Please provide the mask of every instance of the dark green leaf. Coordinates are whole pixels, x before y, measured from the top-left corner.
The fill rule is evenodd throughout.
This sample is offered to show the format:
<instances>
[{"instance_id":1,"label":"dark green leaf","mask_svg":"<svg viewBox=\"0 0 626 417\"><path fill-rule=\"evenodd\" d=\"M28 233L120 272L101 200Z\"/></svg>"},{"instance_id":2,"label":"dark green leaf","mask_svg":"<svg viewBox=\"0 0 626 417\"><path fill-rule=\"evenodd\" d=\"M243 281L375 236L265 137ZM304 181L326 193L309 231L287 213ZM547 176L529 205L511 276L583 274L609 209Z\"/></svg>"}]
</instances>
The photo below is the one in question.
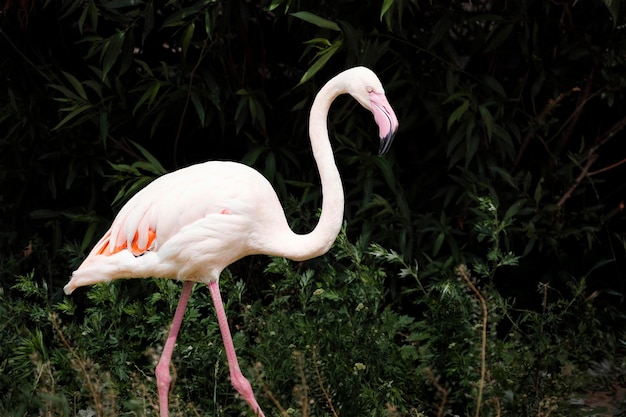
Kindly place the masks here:
<instances>
[{"instance_id":1,"label":"dark green leaf","mask_svg":"<svg viewBox=\"0 0 626 417\"><path fill-rule=\"evenodd\" d=\"M341 47L342 43L341 41L335 41L331 46L319 53L318 52L317 58L315 61L302 77L298 85L303 84L315 75Z\"/></svg>"},{"instance_id":2,"label":"dark green leaf","mask_svg":"<svg viewBox=\"0 0 626 417\"><path fill-rule=\"evenodd\" d=\"M136 6L142 4L143 4L143 2L139 0L110 0L106 1L101 2L105 8L112 9L116 9L129 7Z\"/></svg>"},{"instance_id":3,"label":"dark green leaf","mask_svg":"<svg viewBox=\"0 0 626 417\"><path fill-rule=\"evenodd\" d=\"M198 96L195 92L191 94L191 101L198 116L200 121L201 126L204 127L205 125L206 114L205 111L203 104L200 100L199 96Z\"/></svg>"},{"instance_id":4,"label":"dark green leaf","mask_svg":"<svg viewBox=\"0 0 626 417\"><path fill-rule=\"evenodd\" d=\"M491 140L494 128L494 121L490 111L489 111L487 107L481 105L478 107L482 118L485 129L487 134L487 139Z\"/></svg>"},{"instance_id":5,"label":"dark green leaf","mask_svg":"<svg viewBox=\"0 0 626 417\"><path fill-rule=\"evenodd\" d=\"M303 11L301 12L291 13L291 16L298 18L307 22L315 25L321 28L328 29L336 31L341 31L340 27L334 22L323 18L309 12Z\"/></svg>"},{"instance_id":6,"label":"dark green leaf","mask_svg":"<svg viewBox=\"0 0 626 417\"><path fill-rule=\"evenodd\" d=\"M52 130L57 130L81 114L92 108L92 104L83 104L70 108L68 113L57 125L52 128Z\"/></svg>"},{"instance_id":7,"label":"dark green leaf","mask_svg":"<svg viewBox=\"0 0 626 417\"><path fill-rule=\"evenodd\" d=\"M452 112L448 118L447 125L447 129L449 130L452 125L459 120L460 120L463 115L469 108L470 104L469 100L464 100L461 105L460 105Z\"/></svg>"},{"instance_id":8,"label":"dark green leaf","mask_svg":"<svg viewBox=\"0 0 626 417\"><path fill-rule=\"evenodd\" d=\"M106 40L102 52L102 79L104 80L107 76L109 72L117 60L120 54L121 48L124 41L125 33L124 31L118 31L118 32Z\"/></svg>"},{"instance_id":9,"label":"dark green leaf","mask_svg":"<svg viewBox=\"0 0 626 417\"><path fill-rule=\"evenodd\" d=\"M389 10L394 3L394 0L384 0L382 5L379 19L380 19L381 22L382 20L385 15Z\"/></svg>"},{"instance_id":10,"label":"dark green leaf","mask_svg":"<svg viewBox=\"0 0 626 417\"><path fill-rule=\"evenodd\" d=\"M142 15L143 15L144 21L142 33L142 44L144 44L147 38L151 33L154 27L154 13L155 15L153 1L149 0L147 3Z\"/></svg>"},{"instance_id":11,"label":"dark green leaf","mask_svg":"<svg viewBox=\"0 0 626 417\"><path fill-rule=\"evenodd\" d=\"M512 32L514 27L514 23L508 23L496 26L489 34L486 41L487 45L484 51L484 53L490 52L496 49L505 43L508 39Z\"/></svg>"},{"instance_id":12,"label":"dark green leaf","mask_svg":"<svg viewBox=\"0 0 626 417\"><path fill-rule=\"evenodd\" d=\"M191 22L193 23L189 24L184 32L182 39L182 51L184 59L187 55L187 52L192 38L195 30L195 23Z\"/></svg>"}]
</instances>

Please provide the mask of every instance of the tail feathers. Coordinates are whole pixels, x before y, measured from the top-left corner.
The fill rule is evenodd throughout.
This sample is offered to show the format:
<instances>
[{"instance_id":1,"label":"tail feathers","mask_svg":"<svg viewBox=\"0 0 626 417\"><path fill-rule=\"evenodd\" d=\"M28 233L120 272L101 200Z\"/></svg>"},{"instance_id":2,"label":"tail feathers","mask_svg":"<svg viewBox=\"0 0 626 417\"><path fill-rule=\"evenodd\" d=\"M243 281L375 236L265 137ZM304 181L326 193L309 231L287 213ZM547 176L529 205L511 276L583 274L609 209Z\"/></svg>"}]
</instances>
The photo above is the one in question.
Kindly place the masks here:
<instances>
[{"instance_id":1,"label":"tail feathers","mask_svg":"<svg viewBox=\"0 0 626 417\"><path fill-rule=\"evenodd\" d=\"M129 250L123 250L111 255L90 255L85 261L73 274L69 282L64 288L64 293L69 294L79 287L100 283L123 278L142 278L157 277L170 278L171 273L164 264L160 263L158 255L153 252L146 252L140 256L134 256Z\"/></svg>"}]
</instances>

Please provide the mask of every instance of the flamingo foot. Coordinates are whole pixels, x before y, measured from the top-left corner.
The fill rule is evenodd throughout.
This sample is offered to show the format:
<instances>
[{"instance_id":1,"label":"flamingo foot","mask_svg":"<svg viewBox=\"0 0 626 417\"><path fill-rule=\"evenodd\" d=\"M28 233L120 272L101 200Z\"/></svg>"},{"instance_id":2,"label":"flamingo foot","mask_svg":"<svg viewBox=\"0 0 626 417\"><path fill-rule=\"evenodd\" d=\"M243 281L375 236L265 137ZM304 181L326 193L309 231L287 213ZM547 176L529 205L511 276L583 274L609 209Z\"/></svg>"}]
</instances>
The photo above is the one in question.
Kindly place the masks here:
<instances>
[{"instance_id":1,"label":"flamingo foot","mask_svg":"<svg viewBox=\"0 0 626 417\"><path fill-rule=\"evenodd\" d=\"M264 414L257 402L253 391L251 385L247 379L240 373L238 375L233 375L231 372L231 382L233 386L245 400L258 417L264 417Z\"/></svg>"}]
</instances>

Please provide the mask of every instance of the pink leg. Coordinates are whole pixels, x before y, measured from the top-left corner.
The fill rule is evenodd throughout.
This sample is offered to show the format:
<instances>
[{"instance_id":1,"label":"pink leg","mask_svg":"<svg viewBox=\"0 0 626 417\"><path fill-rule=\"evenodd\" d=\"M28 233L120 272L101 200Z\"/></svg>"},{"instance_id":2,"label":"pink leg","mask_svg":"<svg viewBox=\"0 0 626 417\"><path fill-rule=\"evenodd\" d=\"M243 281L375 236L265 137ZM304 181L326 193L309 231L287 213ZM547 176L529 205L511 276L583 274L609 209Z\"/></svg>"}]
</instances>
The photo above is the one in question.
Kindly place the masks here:
<instances>
[{"instance_id":1,"label":"pink leg","mask_svg":"<svg viewBox=\"0 0 626 417\"><path fill-rule=\"evenodd\" d=\"M194 282L185 280L181 294L168 337L158 364L155 371L159 396L160 417L168 417L168 397L171 381L170 368L170 364L177 336L181 325L185 310L193 288Z\"/></svg>"},{"instance_id":2,"label":"pink leg","mask_svg":"<svg viewBox=\"0 0 626 417\"><path fill-rule=\"evenodd\" d=\"M218 282L216 281L209 284L211 294L216 311L218 321L224 344L230 372L231 382L234 387L250 406L255 413L260 417L265 417L255 398L252 388L249 382L242 374L239 366L227 320L219 288Z\"/></svg>"}]
</instances>

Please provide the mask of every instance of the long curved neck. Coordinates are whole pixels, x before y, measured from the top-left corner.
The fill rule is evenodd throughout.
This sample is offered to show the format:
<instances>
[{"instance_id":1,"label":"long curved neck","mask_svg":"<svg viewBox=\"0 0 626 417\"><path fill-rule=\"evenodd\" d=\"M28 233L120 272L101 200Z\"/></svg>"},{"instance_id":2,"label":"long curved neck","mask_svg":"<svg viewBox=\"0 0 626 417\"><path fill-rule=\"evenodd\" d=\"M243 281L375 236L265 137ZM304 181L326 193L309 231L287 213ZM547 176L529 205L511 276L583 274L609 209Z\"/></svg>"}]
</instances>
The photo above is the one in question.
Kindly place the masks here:
<instances>
[{"instance_id":1,"label":"long curved neck","mask_svg":"<svg viewBox=\"0 0 626 417\"><path fill-rule=\"evenodd\" d=\"M342 225L344 212L344 193L341 178L335 162L334 154L331 146L328 132L327 121L330 106L337 96L346 92L339 88L337 77L324 86L317 95L311 107L309 132L313 156L317 165L322 187L322 208L320 220L311 234L320 239L325 236L328 240L328 247L324 252L329 249L339 233Z\"/></svg>"},{"instance_id":2,"label":"long curved neck","mask_svg":"<svg viewBox=\"0 0 626 417\"><path fill-rule=\"evenodd\" d=\"M322 209L320 219L314 230L307 234L301 235L294 234L290 239L290 247L283 256L296 260L304 260L319 256L327 252L334 242L342 226L344 209L344 197L343 188L339 172L336 165L333 152L328 135L327 120L329 110L332 103L337 96L346 92L341 87L341 82L336 78L329 81L318 93L311 108L309 123L309 133L313 156L318 168L322 190Z\"/></svg>"}]
</instances>

